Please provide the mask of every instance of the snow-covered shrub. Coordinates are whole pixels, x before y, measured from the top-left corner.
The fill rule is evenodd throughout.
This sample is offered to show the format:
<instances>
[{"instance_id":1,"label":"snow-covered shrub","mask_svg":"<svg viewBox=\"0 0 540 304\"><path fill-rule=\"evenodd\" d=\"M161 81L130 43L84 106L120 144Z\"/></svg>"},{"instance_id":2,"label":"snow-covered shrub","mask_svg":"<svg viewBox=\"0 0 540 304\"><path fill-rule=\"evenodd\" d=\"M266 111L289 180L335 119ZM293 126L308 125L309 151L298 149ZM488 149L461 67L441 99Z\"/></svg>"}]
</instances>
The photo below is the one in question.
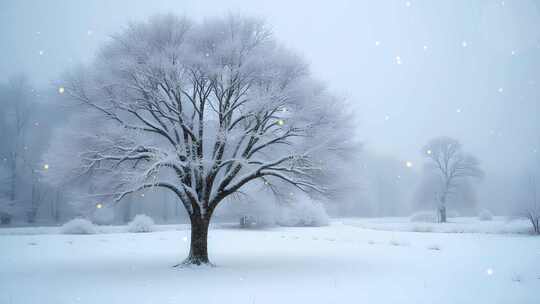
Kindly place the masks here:
<instances>
[{"instance_id":1,"label":"snow-covered shrub","mask_svg":"<svg viewBox=\"0 0 540 304\"><path fill-rule=\"evenodd\" d=\"M281 208L277 221L278 224L282 226L327 226L329 223L329 218L322 204L306 199L294 202Z\"/></svg>"},{"instance_id":2,"label":"snow-covered shrub","mask_svg":"<svg viewBox=\"0 0 540 304\"><path fill-rule=\"evenodd\" d=\"M434 223L438 222L438 217L435 211L420 211L411 215L409 220L412 222L425 222Z\"/></svg>"},{"instance_id":3,"label":"snow-covered shrub","mask_svg":"<svg viewBox=\"0 0 540 304\"><path fill-rule=\"evenodd\" d=\"M11 222L12 217L10 213L0 211L0 224L3 225L9 225Z\"/></svg>"},{"instance_id":4,"label":"snow-covered shrub","mask_svg":"<svg viewBox=\"0 0 540 304\"><path fill-rule=\"evenodd\" d=\"M242 203L239 214L240 227L253 229L254 228L263 228L276 225L276 215L278 206L274 202L262 199L258 201L250 201Z\"/></svg>"},{"instance_id":5,"label":"snow-covered shrub","mask_svg":"<svg viewBox=\"0 0 540 304\"><path fill-rule=\"evenodd\" d=\"M154 229L154 222L152 218L148 216L143 214L140 214L135 216L133 220L128 224L128 231L133 233L137 233L152 232Z\"/></svg>"},{"instance_id":6,"label":"snow-covered shrub","mask_svg":"<svg viewBox=\"0 0 540 304\"><path fill-rule=\"evenodd\" d=\"M433 232L433 227L427 226L423 225L425 226L414 226L412 229L413 232Z\"/></svg>"},{"instance_id":7,"label":"snow-covered shrub","mask_svg":"<svg viewBox=\"0 0 540 304\"><path fill-rule=\"evenodd\" d=\"M493 219L493 215L489 210L485 209L484 209L480 211L478 215L478 219L482 221L491 221Z\"/></svg>"},{"instance_id":8,"label":"snow-covered shrub","mask_svg":"<svg viewBox=\"0 0 540 304\"><path fill-rule=\"evenodd\" d=\"M96 232L96 228L94 224L90 221L86 219L80 218L75 218L65 223L60 229L61 233L66 234L95 234Z\"/></svg>"},{"instance_id":9,"label":"snow-covered shrub","mask_svg":"<svg viewBox=\"0 0 540 304\"><path fill-rule=\"evenodd\" d=\"M15 217L24 213L24 208L20 207L22 206L22 202L12 201L6 198L7 197L1 197L0 195L0 224L5 225L6 225L10 224Z\"/></svg>"}]
</instances>

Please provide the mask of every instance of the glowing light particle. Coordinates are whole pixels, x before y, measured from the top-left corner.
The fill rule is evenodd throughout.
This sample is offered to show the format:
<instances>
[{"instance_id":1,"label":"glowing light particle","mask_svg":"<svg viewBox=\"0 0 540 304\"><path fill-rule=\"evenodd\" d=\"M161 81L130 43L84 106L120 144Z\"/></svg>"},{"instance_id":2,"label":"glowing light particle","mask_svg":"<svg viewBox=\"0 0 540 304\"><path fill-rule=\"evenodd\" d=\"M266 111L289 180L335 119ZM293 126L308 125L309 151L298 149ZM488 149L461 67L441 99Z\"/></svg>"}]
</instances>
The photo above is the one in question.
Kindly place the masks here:
<instances>
[{"instance_id":1,"label":"glowing light particle","mask_svg":"<svg viewBox=\"0 0 540 304\"><path fill-rule=\"evenodd\" d=\"M280 121L279 119L277 123L279 124L277 125L283 126L284 125L284 121L280 119Z\"/></svg>"},{"instance_id":2,"label":"glowing light particle","mask_svg":"<svg viewBox=\"0 0 540 304\"><path fill-rule=\"evenodd\" d=\"M44 170L48 170L49 168L49 164L44 164L43 167Z\"/></svg>"},{"instance_id":3,"label":"glowing light particle","mask_svg":"<svg viewBox=\"0 0 540 304\"><path fill-rule=\"evenodd\" d=\"M494 272L493 269L489 268L486 270L486 274L491 276L491 274L492 276Z\"/></svg>"},{"instance_id":4,"label":"glowing light particle","mask_svg":"<svg viewBox=\"0 0 540 304\"><path fill-rule=\"evenodd\" d=\"M63 94L65 92L65 88L63 87L59 87L58 90L59 94Z\"/></svg>"},{"instance_id":5,"label":"glowing light particle","mask_svg":"<svg viewBox=\"0 0 540 304\"><path fill-rule=\"evenodd\" d=\"M413 165L414 164L410 161L406 161L405 165L407 166L405 167L411 168Z\"/></svg>"},{"instance_id":6,"label":"glowing light particle","mask_svg":"<svg viewBox=\"0 0 540 304\"><path fill-rule=\"evenodd\" d=\"M432 152L431 150L427 150L426 152L429 156L430 154L431 156Z\"/></svg>"},{"instance_id":7,"label":"glowing light particle","mask_svg":"<svg viewBox=\"0 0 540 304\"><path fill-rule=\"evenodd\" d=\"M380 41L375 41L375 46L379 46L380 45Z\"/></svg>"},{"instance_id":8,"label":"glowing light particle","mask_svg":"<svg viewBox=\"0 0 540 304\"><path fill-rule=\"evenodd\" d=\"M96 206L97 209L100 209L104 206L100 203L97 203Z\"/></svg>"},{"instance_id":9,"label":"glowing light particle","mask_svg":"<svg viewBox=\"0 0 540 304\"><path fill-rule=\"evenodd\" d=\"M468 46L468 42L466 41L462 41L461 45L463 46L461 47L465 47L464 48Z\"/></svg>"}]
</instances>

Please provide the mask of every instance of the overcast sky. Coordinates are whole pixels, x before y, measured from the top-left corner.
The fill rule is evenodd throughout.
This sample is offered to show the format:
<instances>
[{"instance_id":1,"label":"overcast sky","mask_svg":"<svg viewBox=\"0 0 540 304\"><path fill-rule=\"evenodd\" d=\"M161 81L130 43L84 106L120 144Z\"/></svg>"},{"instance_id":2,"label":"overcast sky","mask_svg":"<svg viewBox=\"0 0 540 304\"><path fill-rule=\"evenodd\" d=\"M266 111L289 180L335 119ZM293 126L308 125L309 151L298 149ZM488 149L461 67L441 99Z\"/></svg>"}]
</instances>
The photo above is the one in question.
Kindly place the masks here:
<instances>
[{"instance_id":1,"label":"overcast sky","mask_svg":"<svg viewBox=\"0 0 540 304\"><path fill-rule=\"evenodd\" d=\"M142 20L153 14L172 12L199 20L229 13L238 13L265 18L281 42L307 57L315 76L327 82L332 90L348 99L358 113L358 137L371 149L394 155L404 161L412 160L415 169L420 167L420 148L431 136L448 135L459 139L482 160L488 174L500 175L521 167L529 160L540 157L540 105L540 5L531 0L515 1L456 1L374 1L278 1L202 0L106 1L44 1L0 0L0 68L2 80L14 72L26 72L37 85L47 85L64 70L77 63L89 61L99 46L113 33L120 30L131 20Z\"/></svg>"}]
</instances>

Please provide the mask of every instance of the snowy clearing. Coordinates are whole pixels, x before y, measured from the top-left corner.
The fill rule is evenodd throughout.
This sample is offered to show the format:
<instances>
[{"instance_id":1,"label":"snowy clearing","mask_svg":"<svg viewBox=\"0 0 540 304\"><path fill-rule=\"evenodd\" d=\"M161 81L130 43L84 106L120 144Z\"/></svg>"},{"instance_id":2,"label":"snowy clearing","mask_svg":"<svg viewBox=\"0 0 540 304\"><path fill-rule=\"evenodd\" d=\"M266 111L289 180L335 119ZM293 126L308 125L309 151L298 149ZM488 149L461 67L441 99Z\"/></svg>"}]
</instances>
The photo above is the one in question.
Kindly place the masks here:
<instances>
[{"instance_id":1,"label":"snowy clearing","mask_svg":"<svg viewBox=\"0 0 540 304\"><path fill-rule=\"evenodd\" d=\"M306 228L275 228L263 230L244 230L223 227L211 229L209 243L210 257L217 267L198 269L174 269L170 267L187 256L189 232L185 226L156 226L157 232L137 234L110 232L106 234L84 235L61 235L57 234L21 235L25 229L34 234L41 229L27 228L4 229L0 239L0 303L93 303L185 303L192 300L200 303L352 303L446 303L537 303L540 281L540 238L528 235L460 234L377 231L349 225L350 220L334 221L330 227ZM42 232L54 233L54 227L41 228ZM113 227L114 231L124 231L126 227Z\"/></svg>"},{"instance_id":2,"label":"snowy clearing","mask_svg":"<svg viewBox=\"0 0 540 304\"><path fill-rule=\"evenodd\" d=\"M495 217L489 221L480 220L476 217L461 217L449 218L447 223L412 222L409 218L403 217L371 218L364 218L344 219L343 223L347 225L376 230L388 231L421 232L456 233L479 233L502 234L512 233L521 234L528 234L532 232L532 226L527 219L515 219L504 217Z\"/></svg>"}]
</instances>

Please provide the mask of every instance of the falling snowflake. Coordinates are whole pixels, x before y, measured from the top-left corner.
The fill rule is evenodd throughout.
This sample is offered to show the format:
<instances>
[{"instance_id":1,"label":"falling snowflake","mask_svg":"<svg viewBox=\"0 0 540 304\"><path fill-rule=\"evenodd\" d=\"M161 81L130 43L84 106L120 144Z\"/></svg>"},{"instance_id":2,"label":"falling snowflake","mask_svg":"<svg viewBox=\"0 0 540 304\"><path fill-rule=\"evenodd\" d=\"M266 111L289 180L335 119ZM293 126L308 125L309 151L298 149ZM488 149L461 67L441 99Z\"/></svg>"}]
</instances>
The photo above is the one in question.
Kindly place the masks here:
<instances>
[{"instance_id":1,"label":"falling snowflake","mask_svg":"<svg viewBox=\"0 0 540 304\"><path fill-rule=\"evenodd\" d=\"M468 45L467 41L462 41L461 46L462 44L462 48L463 46L464 48L468 46Z\"/></svg>"}]
</instances>

